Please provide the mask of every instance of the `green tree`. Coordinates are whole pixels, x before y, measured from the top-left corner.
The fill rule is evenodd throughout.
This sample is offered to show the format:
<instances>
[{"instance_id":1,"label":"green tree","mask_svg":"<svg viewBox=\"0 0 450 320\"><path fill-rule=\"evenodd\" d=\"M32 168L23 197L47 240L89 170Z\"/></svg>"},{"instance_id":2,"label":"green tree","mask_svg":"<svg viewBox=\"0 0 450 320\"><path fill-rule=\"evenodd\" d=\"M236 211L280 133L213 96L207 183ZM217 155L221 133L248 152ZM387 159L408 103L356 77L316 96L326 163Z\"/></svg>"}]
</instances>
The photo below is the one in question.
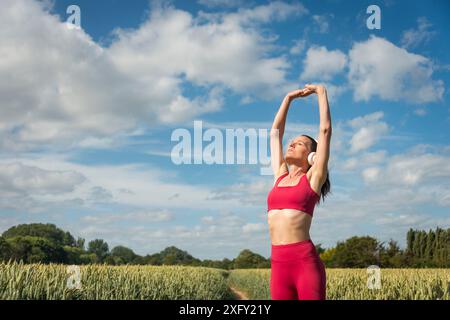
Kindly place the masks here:
<instances>
[{"instance_id":1,"label":"green tree","mask_svg":"<svg viewBox=\"0 0 450 320\"><path fill-rule=\"evenodd\" d=\"M48 224L34 223L32 224L21 224L10 228L3 233L3 237L6 239L11 238L22 236L22 237L27 236L44 238L49 240L61 246L67 245L71 246L75 246L75 241L73 237L69 232L65 232L57 227L53 224Z\"/></svg>"},{"instance_id":2,"label":"green tree","mask_svg":"<svg viewBox=\"0 0 450 320\"><path fill-rule=\"evenodd\" d=\"M83 260L81 257L84 253L85 255L85 251L78 247L66 246L63 247L66 257L66 261L64 261L68 264L83 264L84 261Z\"/></svg>"},{"instance_id":3,"label":"green tree","mask_svg":"<svg viewBox=\"0 0 450 320\"><path fill-rule=\"evenodd\" d=\"M325 251L320 254L320 259L322 260L326 267L334 267L335 265L334 259L334 255L336 251L336 248L334 247L332 248L326 249Z\"/></svg>"},{"instance_id":4,"label":"green tree","mask_svg":"<svg viewBox=\"0 0 450 320\"><path fill-rule=\"evenodd\" d=\"M333 258L334 264L338 267L349 267L364 268L370 265L379 264L380 245L376 239L368 236L362 237L355 236L348 239L344 242L338 242Z\"/></svg>"},{"instance_id":5,"label":"green tree","mask_svg":"<svg viewBox=\"0 0 450 320\"><path fill-rule=\"evenodd\" d=\"M421 261L421 264L423 264L425 255L425 250L427 239L427 234L425 231L421 230L419 233L419 257Z\"/></svg>"},{"instance_id":6,"label":"green tree","mask_svg":"<svg viewBox=\"0 0 450 320\"><path fill-rule=\"evenodd\" d=\"M381 252L380 261L381 267L393 267L393 268L402 266L404 262L404 257L403 253L400 249L397 242L392 239L391 238L389 242L387 248L381 248Z\"/></svg>"},{"instance_id":7,"label":"green tree","mask_svg":"<svg viewBox=\"0 0 450 320\"><path fill-rule=\"evenodd\" d=\"M145 264L154 265L162 265L162 258L160 254L159 253L155 253L157 254L147 255L144 258Z\"/></svg>"},{"instance_id":8,"label":"green tree","mask_svg":"<svg viewBox=\"0 0 450 320\"><path fill-rule=\"evenodd\" d=\"M96 254L94 253L84 253L80 255L80 258L81 264L95 264L100 263L100 262Z\"/></svg>"},{"instance_id":9,"label":"green tree","mask_svg":"<svg viewBox=\"0 0 450 320\"><path fill-rule=\"evenodd\" d=\"M131 249L124 246L115 246L111 251L111 256L114 260L116 265L123 264L132 264L137 256Z\"/></svg>"},{"instance_id":10,"label":"green tree","mask_svg":"<svg viewBox=\"0 0 450 320\"><path fill-rule=\"evenodd\" d=\"M413 251L413 246L415 234L415 231L411 228L410 228L407 233L407 247L406 251L410 253L414 252Z\"/></svg>"},{"instance_id":11,"label":"green tree","mask_svg":"<svg viewBox=\"0 0 450 320\"><path fill-rule=\"evenodd\" d=\"M109 252L109 248L107 243L102 239L97 239L90 241L88 244L88 253L92 253L96 255L99 263L105 262L104 261L107 256Z\"/></svg>"},{"instance_id":12,"label":"green tree","mask_svg":"<svg viewBox=\"0 0 450 320\"><path fill-rule=\"evenodd\" d=\"M85 239L83 238L78 237L77 241L76 242L76 247L80 248L81 250L85 250Z\"/></svg>"},{"instance_id":13,"label":"green tree","mask_svg":"<svg viewBox=\"0 0 450 320\"><path fill-rule=\"evenodd\" d=\"M0 261L6 261L10 259L11 255L11 247L9 243L1 236L0 237Z\"/></svg>"},{"instance_id":14,"label":"green tree","mask_svg":"<svg viewBox=\"0 0 450 320\"><path fill-rule=\"evenodd\" d=\"M325 249L323 247L322 249L322 244L318 243L320 244L315 245L316 250L319 255L323 253L324 251L325 253Z\"/></svg>"},{"instance_id":15,"label":"green tree","mask_svg":"<svg viewBox=\"0 0 450 320\"><path fill-rule=\"evenodd\" d=\"M63 248L54 242L46 238L29 236L18 236L16 237L12 237L7 239L11 249L10 257L14 260L19 261L21 260L26 263L35 263L39 262L46 263L66 263L66 254Z\"/></svg>"},{"instance_id":16,"label":"green tree","mask_svg":"<svg viewBox=\"0 0 450 320\"><path fill-rule=\"evenodd\" d=\"M250 268L266 268L270 267L270 262L266 258L247 249L245 249L240 252L238 256L234 259L233 264L233 268L237 269Z\"/></svg>"},{"instance_id":17,"label":"green tree","mask_svg":"<svg viewBox=\"0 0 450 320\"><path fill-rule=\"evenodd\" d=\"M156 256L163 265L192 265L197 264L197 265L201 263L201 261L195 258L187 252L179 249L174 246L170 246L161 251L158 256Z\"/></svg>"},{"instance_id":18,"label":"green tree","mask_svg":"<svg viewBox=\"0 0 450 320\"><path fill-rule=\"evenodd\" d=\"M433 260L436 267L450 267L450 228L446 230L437 227L435 234L436 234L435 249L433 256Z\"/></svg>"},{"instance_id":19,"label":"green tree","mask_svg":"<svg viewBox=\"0 0 450 320\"><path fill-rule=\"evenodd\" d=\"M221 263L219 267L225 269L229 270L230 269L232 268L232 260L228 259L229 258L224 258L221 262Z\"/></svg>"},{"instance_id":20,"label":"green tree","mask_svg":"<svg viewBox=\"0 0 450 320\"><path fill-rule=\"evenodd\" d=\"M119 257L115 257L110 254L108 255L107 255L103 261L105 263L109 265L122 265L126 263Z\"/></svg>"},{"instance_id":21,"label":"green tree","mask_svg":"<svg viewBox=\"0 0 450 320\"><path fill-rule=\"evenodd\" d=\"M132 263L133 264L140 265L142 265L146 264L144 257L140 256L141 255L136 255Z\"/></svg>"},{"instance_id":22,"label":"green tree","mask_svg":"<svg viewBox=\"0 0 450 320\"><path fill-rule=\"evenodd\" d=\"M434 231L430 229L427 236L424 254L424 258L428 267L432 266L433 262L432 261L433 252L435 239L435 235Z\"/></svg>"},{"instance_id":23,"label":"green tree","mask_svg":"<svg viewBox=\"0 0 450 320\"><path fill-rule=\"evenodd\" d=\"M417 267L420 266L421 262L420 246L422 242L421 238L422 236L423 235L419 232L421 231L414 230L414 240L412 250L412 260L413 266Z\"/></svg>"}]
</instances>

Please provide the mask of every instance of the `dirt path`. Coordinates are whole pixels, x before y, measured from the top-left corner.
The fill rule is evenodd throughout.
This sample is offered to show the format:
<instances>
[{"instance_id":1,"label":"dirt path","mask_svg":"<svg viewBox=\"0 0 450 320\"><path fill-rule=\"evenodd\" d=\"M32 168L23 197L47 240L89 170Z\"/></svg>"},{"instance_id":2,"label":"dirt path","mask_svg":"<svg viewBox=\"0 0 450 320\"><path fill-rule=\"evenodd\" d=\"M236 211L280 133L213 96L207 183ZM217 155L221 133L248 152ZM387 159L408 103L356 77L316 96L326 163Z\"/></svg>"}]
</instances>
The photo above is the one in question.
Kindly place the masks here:
<instances>
[{"instance_id":1,"label":"dirt path","mask_svg":"<svg viewBox=\"0 0 450 320\"><path fill-rule=\"evenodd\" d=\"M249 299L246 295L246 294L241 291L240 291L233 287L230 287L230 288L234 294L236 298L236 300L249 300Z\"/></svg>"}]
</instances>

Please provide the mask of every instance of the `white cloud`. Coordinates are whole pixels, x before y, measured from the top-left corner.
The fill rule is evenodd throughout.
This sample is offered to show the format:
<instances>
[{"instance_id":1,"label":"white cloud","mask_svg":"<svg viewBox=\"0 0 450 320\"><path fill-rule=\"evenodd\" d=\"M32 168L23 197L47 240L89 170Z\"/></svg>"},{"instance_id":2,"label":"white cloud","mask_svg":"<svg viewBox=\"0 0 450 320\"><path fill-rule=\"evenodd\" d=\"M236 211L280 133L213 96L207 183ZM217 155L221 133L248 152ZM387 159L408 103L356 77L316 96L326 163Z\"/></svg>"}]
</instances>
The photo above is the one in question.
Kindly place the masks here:
<instances>
[{"instance_id":1,"label":"white cloud","mask_svg":"<svg viewBox=\"0 0 450 320\"><path fill-rule=\"evenodd\" d=\"M234 7L238 7L244 5L245 5L245 1L241 0L198 0L197 2L202 5L206 6L210 8L221 7L225 7L229 8Z\"/></svg>"},{"instance_id":2,"label":"white cloud","mask_svg":"<svg viewBox=\"0 0 450 320\"><path fill-rule=\"evenodd\" d=\"M274 182L267 179L262 180L261 178L249 183L245 182L238 183L219 188L212 189L211 195L208 196L207 200L239 200L240 205L253 206L258 206L265 202L265 194L271 187Z\"/></svg>"},{"instance_id":3,"label":"white cloud","mask_svg":"<svg viewBox=\"0 0 450 320\"><path fill-rule=\"evenodd\" d=\"M243 226L242 227L242 231L245 233L256 233L266 231L268 230L267 225L262 223L248 223Z\"/></svg>"},{"instance_id":4,"label":"white cloud","mask_svg":"<svg viewBox=\"0 0 450 320\"><path fill-rule=\"evenodd\" d=\"M359 129L358 132L355 133L350 142L351 146L350 152L355 153L369 148L376 143L379 138L379 136L387 132L388 132L388 126L384 123L378 123L372 125L369 127Z\"/></svg>"},{"instance_id":5,"label":"white cloud","mask_svg":"<svg viewBox=\"0 0 450 320\"><path fill-rule=\"evenodd\" d=\"M318 29L318 32L321 33L327 33L329 30L329 24L328 19L333 17L333 15L331 14L329 15L313 15L312 17L314 22Z\"/></svg>"},{"instance_id":6,"label":"white cloud","mask_svg":"<svg viewBox=\"0 0 450 320\"><path fill-rule=\"evenodd\" d=\"M354 91L354 97L355 101L367 101L373 96L377 96L384 100L397 101L401 101L405 100L411 103L423 103L437 101L443 98L444 84L442 80L432 80L433 66L430 60L420 55L410 53L403 49L382 38L371 36L368 41L355 43L349 53L349 72L348 76L349 82Z\"/></svg>"},{"instance_id":7,"label":"white cloud","mask_svg":"<svg viewBox=\"0 0 450 320\"><path fill-rule=\"evenodd\" d=\"M381 241L389 241L391 238L399 242L403 248L406 244L406 234L409 228L425 230L434 229L439 226L440 227L447 228L450 224L450 218L446 217L440 217L430 212L425 212L413 208L413 206L421 205L411 201L414 197L413 192L402 193L394 189L390 189L378 191L374 190L371 195L367 189L361 192L352 188L353 197L335 201L336 197L330 197L327 209L322 211L317 210L311 232L313 241L324 243L326 247L335 246L337 241L342 241L356 235L361 236L369 235ZM352 203L351 213L348 211L348 202ZM430 198L420 200L427 201Z\"/></svg>"},{"instance_id":8,"label":"white cloud","mask_svg":"<svg viewBox=\"0 0 450 320\"><path fill-rule=\"evenodd\" d=\"M113 196L111 192L108 190L100 186L95 186L91 188L91 191L87 199L89 201L88 202L92 203L109 202L113 200Z\"/></svg>"},{"instance_id":9,"label":"white cloud","mask_svg":"<svg viewBox=\"0 0 450 320\"><path fill-rule=\"evenodd\" d=\"M262 35L256 26L273 21L280 21L306 12L302 5L277 2L219 15L200 14L194 18L189 12L175 9L171 5L159 6L155 2L148 20L135 30L116 30L116 37L109 48L105 48L96 43L82 30L71 30L55 16L48 13L48 5L32 0L3 1L0 16L0 49L2 56L0 71L5 76L0 79L0 94L2 98L2 117L0 121L0 147L4 150L23 151L44 146L64 149L72 147L106 147L114 145L115 137L126 137L137 128L160 123L172 124L187 120L205 113L216 112L222 108L224 89L268 99L277 95L291 85L284 79L290 64L285 56L268 57L275 47L273 43L276 37ZM188 81L205 92L188 98L182 90L183 83Z\"/></svg>"},{"instance_id":10,"label":"white cloud","mask_svg":"<svg viewBox=\"0 0 450 320\"><path fill-rule=\"evenodd\" d=\"M310 12L299 2L290 4L280 1L274 1L267 4L257 6L253 8L247 9L239 9L237 13L227 14L224 19L226 21L233 24L236 22L239 24L243 24L264 23L276 21L282 21L293 15L302 16Z\"/></svg>"},{"instance_id":11,"label":"white cloud","mask_svg":"<svg viewBox=\"0 0 450 320\"><path fill-rule=\"evenodd\" d=\"M2 98L2 117L0 121L1 138L0 143L3 150L14 150L20 151L38 146L56 145L63 148L87 136L103 137L134 128L138 119L152 123L156 113L144 88L130 75L117 70L106 50L98 46L83 30L70 30L56 17L43 10L40 2L34 1L3 1L0 15L0 49L2 53L0 72L6 76L0 78L0 94Z\"/></svg>"},{"instance_id":12,"label":"white cloud","mask_svg":"<svg viewBox=\"0 0 450 320\"><path fill-rule=\"evenodd\" d=\"M389 132L389 127L387 123L379 120L384 116L383 112L376 112L371 114L360 117L354 118L347 123L356 131L351 138L350 143L350 153L356 153L369 148L373 145L386 134Z\"/></svg>"},{"instance_id":13,"label":"white cloud","mask_svg":"<svg viewBox=\"0 0 450 320\"><path fill-rule=\"evenodd\" d=\"M314 46L309 48L306 54L305 60L303 62L303 71L300 77L301 79L306 80L314 79L315 80L326 81L332 79L333 76L343 71L347 64L347 58L345 54L339 50L327 50L327 48L322 46L318 47Z\"/></svg>"},{"instance_id":14,"label":"white cloud","mask_svg":"<svg viewBox=\"0 0 450 320\"><path fill-rule=\"evenodd\" d=\"M24 165L19 162L13 162L9 163L0 163L0 191L3 197L7 194L22 194L31 195L68 193L73 191L76 186L86 181L86 177L79 173L71 170L63 170L59 171L42 169L31 165Z\"/></svg>"},{"instance_id":15,"label":"white cloud","mask_svg":"<svg viewBox=\"0 0 450 320\"><path fill-rule=\"evenodd\" d=\"M150 19L136 31L117 30L119 40L112 45L110 50L115 62L124 70L132 70L132 73L146 80L151 89L154 78L159 78L163 75L183 75L187 81L199 86L221 85L240 93L258 92L267 98L275 96L279 89L286 85L285 76L289 63L285 57L265 57L273 48L274 38L260 36L256 27L263 23L286 19L290 16L302 14L302 5L289 5L278 1L268 4L224 14L220 13L207 13L201 12L194 18L187 12L171 8L160 10L153 10ZM168 95L169 91L164 91L160 94ZM154 89L160 91L159 87Z\"/></svg>"},{"instance_id":16,"label":"white cloud","mask_svg":"<svg viewBox=\"0 0 450 320\"><path fill-rule=\"evenodd\" d=\"M434 181L436 184L441 183L445 183L450 176L450 166L445 162L447 161L446 157L426 153L424 154L417 154L411 153L404 156L397 155L393 156L389 159L389 164L386 169L387 171L384 178L386 182L398 184L406 187L409 186L418 186L424 182L428 182L432 183Z\"/></svg>"},{"instance_id":17,"label":"white cloud","mask_svg":"<svg viewBox=\"0 0 450 320\"><path fill-rule=\"evenodd\" d=\"M201 209L210 206L228 207L233 206L233 202L225 199L219 200L207 200L213 193L208 185L194 185L178 182L174 172L162 172L157 169L152 169L147 166L138 164L120 165L87 165L71 163L49 154L32 159L0 160L0 166L3 170L0 176L2 195L0 202L0 208L12 208L18 211L29 211L44 212L48 209L70 204L78 208L91 209L96 209L99 202L104 202L114 205L119 205L132 208ZM11 168L21 169L12 171Z\"/></svg>"},{"instance_id":18,"label":"white cloud","mask_svg":"<svg viewBox=\"0 0 450 320\"><path fill-rule=\"evenodd\" d=\"M436 203L442 198L446 199L446 195L449 189L448 180L450 176L450 167L447 163L449 157L445 153L445 148L427 148L427 145L415 145L404 152L390 155L384 150L369 152L363 151L344 162L340 169L349 170L346 175L352 172L361 172L361 176L366 186L371 186L380 190L393 190L397 189L408 194L416 194L415 200L424 202ZM430 199L436 196L434 200Z\"/></svg>"},{"instance_id":19,"label":"white cloud","mask_svg":"<svg viewBox=\"0 0 450 320\"><path fill-rule=\"evenodd\" d=\"M206 224L211 224L215 222L213 221L215 221L213 216L205 216L201 218L201 221Z\"/></svg>"},{"instance_id":20,"label":"white cloud","mask_svg":"<svg viewBox=\"0 0 450 320\"><path fill-rule=\"evenodd\" d=\"M331 99L335 99L341 94L349 89L353 89L353 97L355 101L367 101L374 96L390 101L405 101L417 104L439 101L443 98L444 90L444 81L432 79L433 72L443 67L434 65L432 61L423 56L411 53L403 48L398 47L386 40L372 35L367 41L355 42L348 55L339 50L329 50L323 46L313 46L308 49L303 64L303 70L300 76L300 80L307 80L326 85L329 89ZM347 69L347 65L349 70L347 74L348 83L338 85L332 84L333 79ZM291 54L299 53L301 48L294 46L291 50Z\"/></svg>"},{"instance_id":21,"label":"white cloud","mask_svg":"<svg viewBox=\"0 0 450 320\"><path fill-rule=\"evenodd\" d=\"M306 40L302 39L297 39L299 40L295 40L294 43L293 47L290 49L290 53L293 55L298 55L302 53L306 45Z\"/></svg>"},{"instance_id":22,"label":"white cloud","mask_svg":"<svg viewBox=\"0 0 450 320\"><path fill-rule=\"evenodd\" d=\"M423 215L413 214L408 215L404 214L399 214L385 213L375 219L375 223L382 225L392 225L392 224L404 226L408 227L412 224L415 225L420 224L424 224L422 223L426 222L427 216Z\"/></svg>"},{"instance_id":23,"label":"white cloud","mask_svg":"<svg viewBox=\"0 0 450 320\"><path fill-rule=\"evenodd\" d=\"M427 110L423 108L417 108L419 109L415 109L414 112L416 115L421 116L425 116L427 114Z\"/></svg>"},{"instance_id":24,"label":"white cloud","mask_svg":"<svg viewBox=\"0 0 450 320\"><path fill-rule=\"evenodd\" d=\"M369 167L371 168L364 169L362 172L362 176L364 180L368 183L370 183L379 179L380 179L380 175L382 174L381 169L377 167Z\"/></svg>"},{"instance_id":25,"label":"white cloud","mask_svg":"<svg viewBox=\"0 0 450 320\"><path fill-rule=\"evenodd\" d=\"M401 41L402 47L407 48L414 48L422 44L425 44L437 34L437 32L429 30L432 25L433 24L429 23L426 17L419 17L417 20L418 25L417 29L411 29L404 31L402 37Z\"/></svg>"},{"instance_id":26,"label":"white cloud","mask_svg":"<svg viewBox=\"0 0 450 320\"><path fill-rule=\"evenodd\" d=\"M353 156L345 160L341 168L345 170L349 170L353 171L368 167L368 166L384 162L387 156L387 151L383 150L373 152L369 152L365 151L365 152L361 154L357 153Z\"/></svg>"},{"instance_id":27,"label":"white cloud","mask_svg":"<svg viewBox=\"0 0 450 320\"><path fill-rule=\"evenodd\" d=\"M396 167L395 163L407 161L411 158L411 154L404 153L389 157L377 167L361 168L350 174L338 175L344 179L337 186L335 181L331 181L332 196L328 198L324 205L319 206L315 211L315 222L312 226L311 232L313 239L323 242L328 246L352 236L369 234L382 241L394 238L404 245L406 237L406 233L409 228L426 229L439 227L448 227L450 223L450 217L441 217L435 210L439 207L449 207L450 187L448 183L449 167L445 162L450 159L435 155L423 155L408 165L409 169ZM428 176L427 170L438 163L445 166L444 173L438 178L434 175ZM431 163L423 169L414 169L413 167L421 166L424 162L424 158L435 159L436 163ZM415 171L417 178L413 184L409 178ZM359 185L358 174L360 169L363 185Z\"/></svg>"},{"instance_id":28,"label":"white cloud","mask_svg":"<svg viewBox=\"0 0 450 320\"><path fill-rule=\"evenodd\" d=\"M170 211L166 209L160 209L162 210L150 211L141 211L126 213L104 214L91 215L83 216L80 220L92 224L99 224L103 225L118 222L137 223L135 222L144 223L149 223L169 221L173 220L174 214Z\"/></svg>"}]
</instances>

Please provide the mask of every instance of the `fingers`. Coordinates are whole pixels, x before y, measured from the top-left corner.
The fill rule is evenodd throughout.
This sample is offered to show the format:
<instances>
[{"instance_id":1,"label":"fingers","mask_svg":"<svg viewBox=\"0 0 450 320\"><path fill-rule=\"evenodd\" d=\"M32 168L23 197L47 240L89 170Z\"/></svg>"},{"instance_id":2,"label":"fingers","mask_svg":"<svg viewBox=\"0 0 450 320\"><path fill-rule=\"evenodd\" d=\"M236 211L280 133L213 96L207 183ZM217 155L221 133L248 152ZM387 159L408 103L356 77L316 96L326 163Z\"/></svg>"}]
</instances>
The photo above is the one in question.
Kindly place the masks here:
<instances>
[{"instance_id":1,"label":"fingers","mask_svg":"<svg viewBox=\"0 0 450 320\"><path fill-rule=\"evenodd\" d=\"M301 92L301 96L304 97L308 96L309 95L312 93L313 93L313 91L307 88L303 89Z\"/></svg>"},{"instance_id":2,"label":"fingers","mask_svg":"<svg viewBox=\"0 0 450 320\"><path fill-rule=\"evenodd\" d=\"M305 89L299 89L294 91L294 96L298 97L302 97L304 95L305 91Z\"/></svg>"},{"instance_id":3,"label":"fingers","mask_svg":"<svg viewBox=\"0 0 450 320\"><path fill-rule=\"evenodd\" d=\"M325 89L325 88L322 84L314 85L310 84L306 84L305 87L306 88L307 88L318 94L324 91Z\"/></svg>"},{"instance_id":4,"label":"fingers","mask_svg":"<svg viewBox=\"0 0 450 320\"><path fill-rule=\"evenodd\" d=\"M308 95L316 91L312 88L311 87L310 85L305 85L305 88L303 90L304 94Z\"/></svg>"},{"instance_id":5,"label":"fingers","mask_svg":"<svg viewBox=\"0 0 450 320\"><path fill-rule=\"evenodd\" d=\"M305 85L305 88L299 89L292 91L288 94L290 97L295 98L305 97L310 95L315 92L315 90L310 86L315 87L316 86L309 85ZM307 86L309 86L311 87L307 87Z\"/></svg>"}]
</instances>

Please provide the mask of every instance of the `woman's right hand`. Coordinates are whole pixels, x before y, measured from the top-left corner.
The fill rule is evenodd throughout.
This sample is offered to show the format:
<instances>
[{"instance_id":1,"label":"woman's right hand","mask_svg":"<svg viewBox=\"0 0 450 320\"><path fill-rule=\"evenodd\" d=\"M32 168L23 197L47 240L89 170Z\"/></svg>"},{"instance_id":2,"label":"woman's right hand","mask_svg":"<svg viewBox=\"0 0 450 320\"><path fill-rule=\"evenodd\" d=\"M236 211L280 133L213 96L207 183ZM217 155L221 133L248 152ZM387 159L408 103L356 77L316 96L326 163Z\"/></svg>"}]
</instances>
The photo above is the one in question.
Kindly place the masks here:
<instances>
[{"instance_id":1,"label":"woman's right hand","mask_svg":"<svg viewBox=\"0 0 450 320\"><path fill-rule=\"evenodd\" d=\"M287 94L287 97L291 100L298 98L303 97L309 96L310 94L314 93L314 91L308 88L302 88L304 89L299 89L292 91Z\"/></svg>"},{"instance_id":2,"label":"woman's right hand","mask_svg":"<svg viewBox=\"0 0 450 320\"><path fill-rule=\"evenodd\" d=\"M324 86L322 85L306 84L305 87L305 89L312 91L314 93L319 94L323 94L326 90Z\"/></svg>"}]
</instances>

